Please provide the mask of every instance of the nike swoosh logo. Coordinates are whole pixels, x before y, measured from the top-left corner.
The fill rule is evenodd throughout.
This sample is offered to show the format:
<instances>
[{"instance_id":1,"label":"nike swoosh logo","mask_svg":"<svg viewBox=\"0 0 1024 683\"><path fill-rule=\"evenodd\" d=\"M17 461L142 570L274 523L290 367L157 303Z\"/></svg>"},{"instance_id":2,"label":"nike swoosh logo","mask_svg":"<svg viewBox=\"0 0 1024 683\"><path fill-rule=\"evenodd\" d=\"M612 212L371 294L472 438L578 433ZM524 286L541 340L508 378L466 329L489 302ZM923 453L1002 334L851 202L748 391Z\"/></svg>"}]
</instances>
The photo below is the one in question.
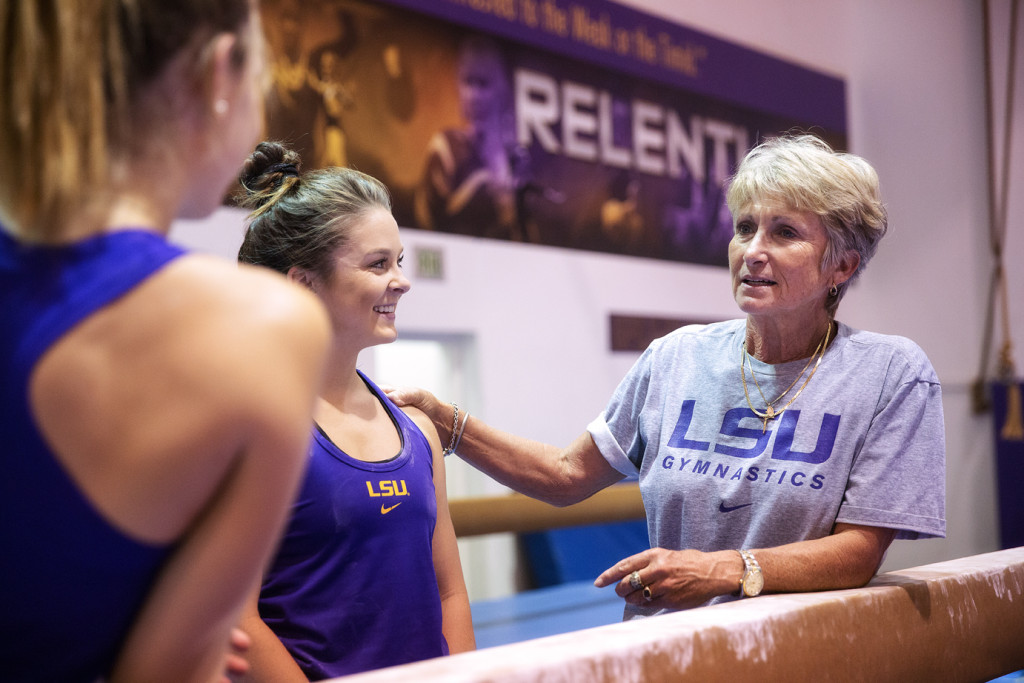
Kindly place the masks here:
<instances>
[{"instance_id":1,"label":"nike swoosh logo","mask_svg":"<svg viewBox=\"0 0 1024 683\"><path fill-rule=\"evenodd\" d=\"M381 515L388 513L400 505L405 501L400 501L400 502L388 507L382 504L381 507Z\"/></svg>"},{"instance_id":2,"label":"nike swoosh logo","mask_svg":"<svg viewBox=\"0 0 1024 683\"><path fill-rule=\"evenodd\" d=\"M733 511L753 505L749 503L733 506L726 506L724 502L721 502L719 508L719 512L725 513Z\"/></svg>"}]
</instances>

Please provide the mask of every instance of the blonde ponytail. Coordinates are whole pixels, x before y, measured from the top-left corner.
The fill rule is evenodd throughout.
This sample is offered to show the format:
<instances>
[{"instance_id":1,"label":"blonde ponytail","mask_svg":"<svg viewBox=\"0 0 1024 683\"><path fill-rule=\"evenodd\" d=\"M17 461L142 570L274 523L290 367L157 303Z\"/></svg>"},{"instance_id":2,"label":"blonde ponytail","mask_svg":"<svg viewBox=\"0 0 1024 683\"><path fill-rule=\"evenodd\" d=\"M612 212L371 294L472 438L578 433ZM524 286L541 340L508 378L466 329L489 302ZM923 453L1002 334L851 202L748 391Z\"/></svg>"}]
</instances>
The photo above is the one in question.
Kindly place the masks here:
<instances>
[{"instance_id":1,"label":"blonde ponytail","mask_svg":"<svg viewBox=\"0 0 1024 683\"><path fill-rule=\"evenodd\" d=\"M138 141L142 131L131 110L143 90L158 78L171 60L183 49L193 49L198 39L223 31L238 31L247 24L252 9L251 0L0 0L0 220L6 229L25 241L52 241L60 238L68 220L89 206L103 203L103 194L110 191L111 155Z\"/></svg>"},{"instance_id":2,"label":"blonde ponytail","mask_svg":"<svg viewBox=\"0 0 1024 683\"><path fill-rule=\"evenodd\" d=\"M74 207L80 206L91 191L102 184L108 177L108 122L112 110L124 106L123 51L118 24L117 3L106 0L33 0L29 2L3 0L0 16L0 208L6 227L25 240L44 241L60 233L61 225Z\"/></svg>"}]
</instances>

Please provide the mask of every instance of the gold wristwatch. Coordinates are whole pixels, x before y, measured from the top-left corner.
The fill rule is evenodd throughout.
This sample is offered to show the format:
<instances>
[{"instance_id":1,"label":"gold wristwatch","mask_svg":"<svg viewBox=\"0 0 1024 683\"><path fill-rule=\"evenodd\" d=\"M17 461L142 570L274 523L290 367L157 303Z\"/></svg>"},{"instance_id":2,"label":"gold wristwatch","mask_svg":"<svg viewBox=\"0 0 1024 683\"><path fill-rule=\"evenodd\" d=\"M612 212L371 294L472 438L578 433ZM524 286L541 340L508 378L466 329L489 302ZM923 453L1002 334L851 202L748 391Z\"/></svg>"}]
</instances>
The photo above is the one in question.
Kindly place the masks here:
<instances>
[{"instance_id":1,"label":"gold wristwatch","mask_svg":"<svg viewBox=\"0 0 1024 683\"><path fill-rule=\"evenodd\" d=\"M743 559L745 567L740 586L740 593L741 597L754 597L760 594L763 588L764 583L761 569L754 555L748 550L739 550L740 554Z\"/></svg>"}]
</instances>

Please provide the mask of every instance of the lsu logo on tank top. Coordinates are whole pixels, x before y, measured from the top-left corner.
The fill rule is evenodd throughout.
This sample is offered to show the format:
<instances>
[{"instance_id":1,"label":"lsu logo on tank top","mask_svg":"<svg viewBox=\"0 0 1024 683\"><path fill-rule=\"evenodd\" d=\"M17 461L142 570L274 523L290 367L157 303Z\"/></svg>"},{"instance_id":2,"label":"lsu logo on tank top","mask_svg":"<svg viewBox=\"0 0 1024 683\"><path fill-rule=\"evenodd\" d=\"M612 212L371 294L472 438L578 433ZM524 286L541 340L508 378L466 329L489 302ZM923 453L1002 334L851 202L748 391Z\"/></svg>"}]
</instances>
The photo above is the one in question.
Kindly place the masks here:
<instances>
[{"instance_id":1,"label":"lsu logo on tank top","mask_svg":"<svg viewBox=\"0 0 1024 683\"><path fill-rule=\"evenodd\" d=\"M378 483L379 490L374 491L374 483L371 481L366 481L366 486L368 494L371 498L394 498L410 495L405 480L383 480ZM400 500L394 502L387 500L381 502L380 511L382 515L387 514L399 506L404 501Z\"/></svg>"}]
</instances>

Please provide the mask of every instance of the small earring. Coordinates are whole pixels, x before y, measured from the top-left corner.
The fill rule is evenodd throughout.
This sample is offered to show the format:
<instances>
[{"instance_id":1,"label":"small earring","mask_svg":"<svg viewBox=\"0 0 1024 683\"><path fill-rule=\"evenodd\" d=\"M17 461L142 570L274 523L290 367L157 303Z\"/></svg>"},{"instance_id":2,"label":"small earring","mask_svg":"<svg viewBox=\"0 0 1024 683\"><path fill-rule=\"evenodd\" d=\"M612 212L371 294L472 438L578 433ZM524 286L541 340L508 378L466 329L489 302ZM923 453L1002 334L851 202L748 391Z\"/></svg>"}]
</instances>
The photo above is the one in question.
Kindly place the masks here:
<instances>
[{"instance_id":1,"label":"small earring","mask_svg":"<svg viewBox=\"0 0 1024 683\"><path fill-rule=\"evenodd\" d=\"M829 291L829 295L832 297L836 297L838 293L838 289L836 285L834 283Z\"/></svg>"},{"instance_id":2,"label":"small earring","mask_svg":"<svg viewBox=\"0 0 1024 683\"><path fill-rule=\"evenodd\" d=\"M221 98L215 101L213 107L214 112L217 116L222 118L228 113L229 105L226 99Z\"/></svg>"}]
</instances>

